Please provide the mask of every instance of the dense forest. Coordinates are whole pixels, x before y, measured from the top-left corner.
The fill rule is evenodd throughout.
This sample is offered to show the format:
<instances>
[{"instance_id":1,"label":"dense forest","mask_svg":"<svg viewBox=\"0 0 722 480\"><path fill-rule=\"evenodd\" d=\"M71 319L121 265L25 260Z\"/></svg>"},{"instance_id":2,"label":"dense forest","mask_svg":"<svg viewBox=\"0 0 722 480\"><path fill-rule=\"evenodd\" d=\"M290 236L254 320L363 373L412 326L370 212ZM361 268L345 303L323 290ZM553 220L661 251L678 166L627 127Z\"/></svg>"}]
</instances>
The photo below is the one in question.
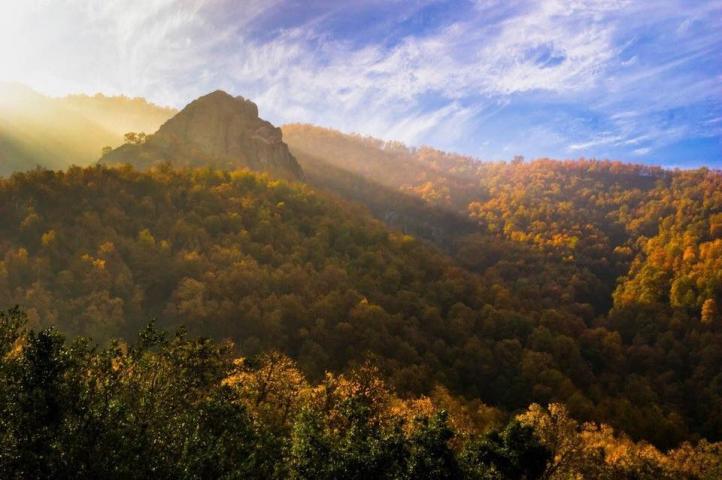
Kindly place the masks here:
<instances>
[{"instance_id":1,"label":"dense forest","mask_svg":"<svg viewBox=\"0 0 722 480\"><path fill-rule=\"evenodd\" d=\"M306 125L284 126L284 137L304 168L309 183L366 204L374 215L401 229L427 239L444 248L461 265L479 274L496 295L511 310L558 316L549 330L583 346L591 335L605 346L579 349L597 375L593 383L611 391L624 391L638 408L658 402L684 407L703 435L719 439L722 425L714 412L719 410L722 356L720 346L722 279L720 248L722 244L722 173L708 170L670 171L655 167L591 160L563 161L543 160L486 163L428 148L408 148L400 144ZM618 403L607 407L618 414L631 406ZM625 428L641 434L632 418L626 419ZM647 419L653 424L656 416L650 409ZM608 356L592 359L602 351ZM573 411L585 410L580 403ZM469 231L469 221L477 226Z\"/></svg>"},{"instance_id":2,"label":"dense forest","mask_svg":"<svg viewBox=\"0 0 722 480\"><path fill-rule=\"evenodd\" d=\"M252 357L234 357L232 344L188 336L183 330L170 336L149 324L130 342L114 341L103 348L94 347L88 339L67 340L54 329L29 330L21 310L0 311L0 477L8 479L43 478L193 479L208 478L309 479L566 479L570 478L715 479L722 475L722 444L684 444L666 454L643 442L636 443L600 423L578 424L559 403L544 407L534 404L507 421L489 415L476 403L461 403L441 388L426 396L400 398L369 363L340 374L329 373L312 383L289 357L275 351Z\"/></svg>"},{"instance_id":3,"label":"dense forest","mask_svg":"<svg viewBox=\"0 0 722 480\"><path fill-rule=\"evenodd\" d=\"M0 0L0 480L142 479L179 480L722 480L722 10L722 1L566 0Z\"/></svg>"},{"instance_id":4,"label":"dense forest","mask_svg":"<svg viewBox=\"0 0 722 480\"><path fill-rule=\"evenodd\" d=\"M575 419L603 421L666 449L686 440L720 440L722 328L713 304L715 291L714 214L677 215L699 232L696 254L664 250L673 260L659 259L657 235L678 235L689 240L688 228L669 221L669 233L650 231L664 212L695 208L695 204L675 197L691 196L709 211L714 209L717 173L613 172L610 163L571 164L546 162L558 170L539 167L537 177L554 178L573 192L588 192L602 204L614 202L588 188L571 189L576 175L581 185L602 181L650 183L647 190L619 189L619 197L630 197L617 237L605 236L607 222L596 228L601 234L577 242L545 240L542 235L521 242L510 227L508 237L488 226L460 239L459 262L411 236L390 230L359 207L309 187L246 171L231 172L209 169L174 169L167 165L142 173L129 168L72 168L65 172L35 171L0 180L1 304L24 306L32 328L54 325L70 335L92 335L101 340L131 336L153 318L162 329L186 325L191 333L235 341L235 353L249 357L274 348L292 357L311 382L321 381L327 371L342 372L370 361L400 396L428 394L441 386L460 399L477 400L492 418L520 410L532 403L564 403ZM558 203L547 204L509 200L500 220L521 211L552 221ZM604 276L629 265L629 274L621 279L610 311L597 297L613 293ZM594 207L587 215L573 211L553 225L562 235L583 219L588 225ZM529 191L547 191L533 181L535 165L495 165L499 169L526 169ZM626 225L651 236L617 245ZM674 303L667 292L678 292L682 278L689 278L685 305ZM635 208L634 195L657 198ZM651 290L659 295L649 300L634 292ZM609 213L594 211L595 216L617 222ZM646 280L650 271L660 272L653 282Z\"/></svg>"}]
</instances>

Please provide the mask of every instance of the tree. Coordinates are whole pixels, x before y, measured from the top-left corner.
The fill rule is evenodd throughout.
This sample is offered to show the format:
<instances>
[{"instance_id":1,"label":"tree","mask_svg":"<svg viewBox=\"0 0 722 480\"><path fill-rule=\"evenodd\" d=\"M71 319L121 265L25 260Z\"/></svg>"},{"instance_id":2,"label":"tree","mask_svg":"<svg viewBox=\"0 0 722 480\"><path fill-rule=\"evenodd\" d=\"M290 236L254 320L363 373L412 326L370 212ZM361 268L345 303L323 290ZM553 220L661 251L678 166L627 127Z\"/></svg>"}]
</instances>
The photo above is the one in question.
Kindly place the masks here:
<instances>
[{"instance_id":1,"label":"tree","mask_svg":"<svg viewBox=\"0 0 722 480\"><path fill-rule=\"evenodd\" d=\"M585 460L584 445L578 433L578 423L568 415L566 408L560 404L550 404L546 410L538 404L532 404L524 414L519 415L517 419L520 424L529 427L533 430L541 445L551 453L551 457L544 474L544 479L557 478L567 478L574 475L580 471L584 471L583 465Z\"/></svg>"},{"instance_id":2,"label":"tree","mask_svg":"<svg viewBox=\"0 0 722 480\"><path fill-rule=\"evenodd\" d=\"M449 444L455 434L448 424L448 415L446 411L440 410L430 417L424 417L416 418L414 428L410 440L410 453L408 461L408 478L424 480L438 480L459 478L461 473L456 457Z\"/></svg>"},{"instance_id":3,"label":"tree","mask_svg":"<svg viewBox=\"0 0 722 480\"><path fill-rule=\"evenodd\" d=\"M718 309L715 299L710 298L705 300L702 306L701 313L701 320L703 324L710 325L714 323L719 319L719 313Z\"/></svg>"},{"instance_id":4,"label":"tree","mask_svg":"<svg viewBox=\"0 0 722 480\"><path fill-rule=\"evenodd\" d=\"M540 443L533 428L522 424L516 420L512 420L501 432L495 431L490 432L478 440L472 441L467 444L462 454L462 463L468 477L475 479L493 479L530 480L542 478L552 457L552 452Z\"/></svg>"}]
</instances>

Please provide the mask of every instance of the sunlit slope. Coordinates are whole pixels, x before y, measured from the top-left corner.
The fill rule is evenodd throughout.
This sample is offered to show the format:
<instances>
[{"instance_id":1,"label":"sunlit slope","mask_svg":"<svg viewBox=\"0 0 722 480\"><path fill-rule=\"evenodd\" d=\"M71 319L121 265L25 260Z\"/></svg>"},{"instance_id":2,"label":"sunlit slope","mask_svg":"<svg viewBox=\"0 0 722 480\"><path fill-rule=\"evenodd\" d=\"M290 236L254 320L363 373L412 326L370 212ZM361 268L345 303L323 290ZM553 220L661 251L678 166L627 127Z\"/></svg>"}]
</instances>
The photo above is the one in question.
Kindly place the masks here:
<instances>
[{"instance_id":1,"label":"sunlit slope","mask_svg":"<svg viewBox=\"0 0 722 480\"><path fill-rule=\"evenodd\" d=\"M7 175L16 170L22 170L38 166L55 169L62 168L72 164L82 165L89 164L99 157L102 146L114 142L117 137L110 132L84 116L65 107L51 99L22 86L5 84L0 86L0 144L2 148L1 154L0 175Z\"/></svg>"},{"instance_id":2,"label":"sunlit slope","mask_svg":"<svg viewBox=\"0 0 722 480\"><path fill-rule=\"evenodd\" d=\"M59 104L91 120L117 137L112 146L117 145L122 139L124 134L132 131L137 132L154 133L166 121L178 112L172 108L162 107L151 103L142 98L131 98L123 96L106 96L101 94L91 95L72 95L57 100Z\"/></svg>"},{"instance_id":3,"label":"sunlit slope","mask_svg":"<svg viewBox=\"0 0 722 480\"><path fill-rule=\"evenodd\" d=\"M394 198L377 186L423 200L430 206L451 209L477 225L473 235L462 235L419 208L404 210L414 217L404 224L429 226L416 232L440 230L442 235L424 235L431 240L445 239L458 263L480 274L499 299L516 312L539 311L543 327L527 339L533 343L542 341L544 327L557 337L546 345L554 357L574 342L597 376L590 388L626 392L623 400L603 401L607 414L619 415L655 403L680 406L691 429L709 438L719 438L722 428L719 364L722 350L722 173L711 170L665 170L658 167L585 159L562 161L547 159L485 163L427 148L419 149L307 125L285 125L284 137L311 180L339 195L362 202L378 215L378 205ZM681 424L672 419L664 428L650 409L643 420L624 420L627 431L679 431ZM586 342L593 336L600 344L591 348ZM568 366L583 364L567 356ZM334 168L315 169L322 161ZM604 359L593 359L602 350L607 352ZM550 391L563 388L557 383Z\"/></svg>"},{"instance_id":4,"label":"sunlit slope","mask_svg":"<svg viewBox=\"0 0 722 480\"><path fill-rule=\"evenodd\" d=\"M103 146L118 146L123 142L123 132L130 130L141 131L145 129L154 130L173 112L138 100L132 100L122 97L71 97L64 99L49 98L19 84L0 83L0 176L6 176L14 172L40 167L54 169L63 169L71 165L88 165L99 159Z\"/></svg>"},{"instance_id":5,"label":"sunlit slope","mask_svg":"<svg viewBox=\"0 0 722 480\"><path fill-rule=\"evenodd\" d=\"M469 393L494 390L501 398L508 389L505 385L484 386L473 372L455 371L451 358L464 342L477 335L474 321L457 322L456 317L471 308L478 315L493 315L488 290L477 278L456 268L449 259L409 237L390 231L356 207L314 192L308 187L242 171L229 173L207 169L175 171L163 166L144 174L127 168L74 168L64 172L37 171L0 180L0 250L0 305L25 305L32 320L56 324L65 332L105 338L118 335L130 336L151 317L167 328L186 324L194 333L237 340L242 350L253 353L260 348L278 348L296 356L314 377L373 355L403 390L428 390L435 381L462 387ZM456 325L449 337L446 325Z\"/></svg>"}]
</instances>

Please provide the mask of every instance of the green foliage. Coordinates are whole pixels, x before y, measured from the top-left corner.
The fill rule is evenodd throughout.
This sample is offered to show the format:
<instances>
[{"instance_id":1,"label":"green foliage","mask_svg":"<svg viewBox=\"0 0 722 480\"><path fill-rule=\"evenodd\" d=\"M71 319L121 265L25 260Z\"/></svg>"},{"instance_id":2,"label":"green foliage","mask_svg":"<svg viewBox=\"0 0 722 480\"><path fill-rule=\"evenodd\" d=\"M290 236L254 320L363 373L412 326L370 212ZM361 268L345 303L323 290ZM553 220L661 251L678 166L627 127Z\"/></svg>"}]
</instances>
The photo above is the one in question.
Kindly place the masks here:
<instances>
[{"instance_id":1,"label":"green foliage","mask_svg":"<svg viewBox=\"0 0 722 480\"><path fill-rule=\"evenodd\" d=\"M53 328L25 334L18 349L3 358L0 372L2 421L0 453L0 477L9 478L261 478L273 467L257 450L259 443L255 429L243 406L233 401L230 388L220 383L229 370L227 348L202 339L188 341L181 335L153 346L144 340L131 347L116 343L100 352L81 339L69 344Z\"/></svg>"},{"instance_id":2,"label":"green foliage","mask_svg":"<svg viewBox=\"0 0 722 480\"><path fill-rule=\"evenodd\" d=\"M38 478L199 479L205 478L312 479L522 479L557 478L557 472L605 471L609 479L635 472L635 478L649 478L643 472L655 472L659 478L709 478L721 469L719 454L722 445L703 442L667 454L608 433L608 427L584 426L590 434L584 433L555 406L550 413L536 406L501 430L493 430L481 436L454 427L461 419L425 398L401 400L378 376L378 371L366 365L341 375L328 374L319 384L309 385L298 378L295 362L280 354L271 352L248 361L232 357L230 345L201 338L189 338L181 331L169 337L150 325L132 345L116 341L101 349L83 338L70 342L52 329L24 331L22 314L16 309L1 315L3 330L21 333L2 336L0 363L0 477L10 479ZM573 444L574 457L567 449Z\"/></svg>"},{"instance_id":3,"label":"green foliage","mask_svg":"<svg viewBox=\"0 0 722 480\"><path fill-rule=\"evenodd\" d=\"M489 433L479 440L469 443L461 456L468 478L489 479L525 479L529 480L542 478L551 459L551 452L539 443L532 428L522 425L517 421L511 421L502 432L493 431Z\"/></svg>"},{"instance_id":4,"label":"green foliage","mask_svg":"<svg viewBox=\"0 0 722 480\"><path fill-rule=\"evenodd\" d=\"M448 413L442 410L430 417L417 417L414 432L411 438L411 445L408 466L408 477L413 479L438 480L459 478L461 474L455 453L450 447L449 442L454 438L454 430L448 425Z\"/></svg>"}]
</instances>

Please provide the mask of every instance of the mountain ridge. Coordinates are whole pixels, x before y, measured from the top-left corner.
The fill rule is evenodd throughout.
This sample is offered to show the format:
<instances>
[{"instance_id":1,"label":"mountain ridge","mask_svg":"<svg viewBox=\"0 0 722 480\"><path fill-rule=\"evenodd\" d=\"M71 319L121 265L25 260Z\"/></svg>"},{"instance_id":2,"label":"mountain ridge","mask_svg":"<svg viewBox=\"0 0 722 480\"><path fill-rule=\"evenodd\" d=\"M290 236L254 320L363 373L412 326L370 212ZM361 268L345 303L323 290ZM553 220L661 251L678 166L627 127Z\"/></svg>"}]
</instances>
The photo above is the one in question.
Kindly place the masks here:
<instances>
[{"instance_id":1,"label":"mountain ridge","mask_svg":"<svg viewBox=\"0 0 722 480\"><path fill-rule=\"evenodd\" d=\"M124 135L128 132L151 132L156 130L166 121L179 111L175 108L162 106L152 103L143 97L111 96L98 93L93 95L73 94L58 98L57 101L100 125L107 130L118 136L118 142L122 141Z\"/></svg>"},{"instance_id":2,"label":"mountain ridge","mask_svg":"<svg viewBox=\"0 0 722 480\"><path fill-rule=\"evenodd\" d=\"M89 96L75 95L57 98L44 95L22 84L0 81L0 144L2 148L0 155L0 177L35 168L64 169L72 165L87 166L99 159L102 147L122 145L124 132L130 130L156 129L171 111L143 100L99 95Z\"/></svg>"}]
</instances>

